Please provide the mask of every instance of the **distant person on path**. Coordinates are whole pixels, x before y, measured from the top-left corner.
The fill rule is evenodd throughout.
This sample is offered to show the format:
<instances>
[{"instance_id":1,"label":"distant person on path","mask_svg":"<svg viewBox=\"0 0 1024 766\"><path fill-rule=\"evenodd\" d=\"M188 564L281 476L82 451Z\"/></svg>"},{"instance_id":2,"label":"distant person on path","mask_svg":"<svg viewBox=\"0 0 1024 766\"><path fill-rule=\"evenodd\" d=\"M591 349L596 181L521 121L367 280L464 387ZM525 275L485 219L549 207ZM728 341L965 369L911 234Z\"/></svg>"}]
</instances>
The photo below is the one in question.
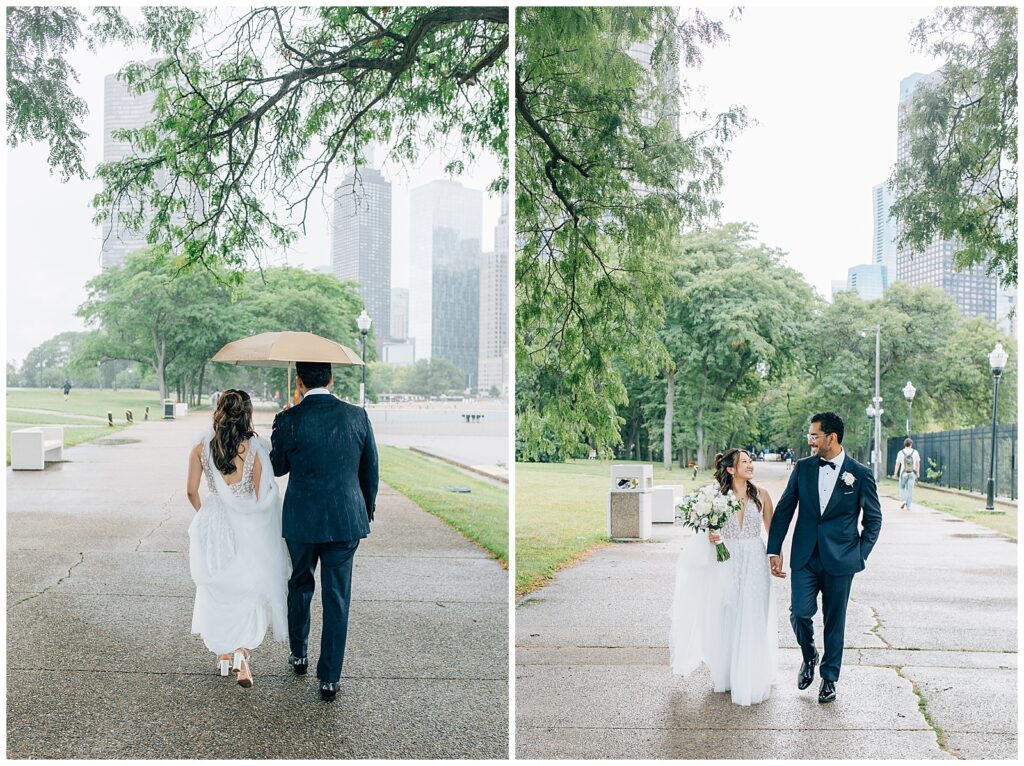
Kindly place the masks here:
<instances>
[{"instance_id":1,"label":"distant person on path","mask_svg":"<svg viewBox=\"0 0 1024 766\"><path fill-rule=\"evenodd\" d=\"M217 655L221 676L228 676L229 665L238 674L236 683L248 689L253 683L249 653L260 645L268 628L272 628L275 639L283 642L287 636L287 582L291 571L287 548L280 534L282 506L279 489L270 470L269 442L254 435L251 398L243 391L225 390L219 398L213 417L213 426L190 452L186 495L197 512L189 528L189 560L196 591L192 632L201 635L207 647ZM200 502L199 487L204 477L208 493Z\"/></svg>"},{"instance_id":2,"label":"distant person on path","mask_svg":"<svg viewBox=\"0 0 1024 766\"><path fill-rule=\"evenodd\" d=\"M730 516L722 530L693 538L678 557L670 634L670 662L673 673L687 675L703 663L709 667L715 692L730 691L733 704L748 705L760 703L769 697L777 671L778 623L770 573L761 534L771 526L773 507L769 494L753 485L754 463L746 450L733 448L715 456L715 483L722 494L730 490L745 503L738 515ZM715 545L724 540L731 557L722 563L716 560Z\"/></svg>"},{"instance_id":3,"label":"distant person on path","mask_svg":"<svg viewBox=\"0 0 1024 766\"><path fill-rule=\"evenodd\" d=\"M72 385L69 380L66 379L63 385L64 400L66 403L69 399L69 395L72 388Z\"/></svg>"},{"instance_id":4,"label":"distant person on path","mask_svg":"<svg viewBox=\"0 0 1024 766\"><path fill-rule=\"evenodd\" d=\"M904 447L897 455L894 470L894 477L899 483L899 491L901 502L900 509L911 510L914 485L920 474L920 455L917 450L913 448L913 441L909 437L904 440Z\"/></svg>"},{"instance_id":5,"label":"distant person on path","mask_svg":"<svg viewBox=\"0 0 1024 766\"><path fill-rule=\"evenodd\" d=\"M785 460L788 471L792 470L794 455L792 449L787 448L785 455Z\"/></svg>"},{"instance_id":6,"label":"distant person on path","mask_svg":"<svg viewBox=\"0 0 1024 766\"><path fill-rule=\"evenodd\" d=\"M323 609L323 625L317 669L321 699L331 702L337 694L343 662L348 625L354 555L361 539L369 535L378 487L378 459L373 431L365 409L343 402L328 391L333 379L330 363L297 362L295 383L303 399L274 418L271 459L275 476L290 474L283 509L283 532L294 569L288 584L289 663L297 675L305 675L308 667L307 649L311 604L315 588L314 574L319 561Z\"/></svg>"},{"instance_id":7,"label":"distant person on path","mask_svg":"<svg viewBox=\"0 0 1024 766\"><path fill-rule=\"evenodd\" d=\"M782 546L795 512L799 509L791 547L791 595L790 620L803 655L797 686L802 690L810 686L820 658L819 704L835 701L843 654L846 612L854 575L865 568L865 563L879 536L882 520L876 485L870 469L849 457L841 446L845 428L842 419L832 411L812 415L807 439L812 455L798 462L778 503L770 526L767 549L772 575L784 579ZM820 657L814 641L812 620L817 610L817 597L821 592L824 623L824 656Z\"/></svg>"}]
</instances>

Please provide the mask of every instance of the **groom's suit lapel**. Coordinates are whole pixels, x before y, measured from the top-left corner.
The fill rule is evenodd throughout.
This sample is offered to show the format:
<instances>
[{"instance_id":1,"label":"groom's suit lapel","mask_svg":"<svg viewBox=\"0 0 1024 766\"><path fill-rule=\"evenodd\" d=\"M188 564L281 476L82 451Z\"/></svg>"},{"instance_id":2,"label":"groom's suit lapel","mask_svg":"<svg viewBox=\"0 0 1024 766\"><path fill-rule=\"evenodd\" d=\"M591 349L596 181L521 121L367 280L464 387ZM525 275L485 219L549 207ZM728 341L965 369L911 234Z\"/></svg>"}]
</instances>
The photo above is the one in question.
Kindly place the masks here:
<instances>
[{"instance_id":1,"label":"groom's suit lapel","mask_svg":"<svg viewBox=\"0 0 1024 766\"><path fill-rule=\"evenodd\" d=\"M804 485L801 497L808 498L807 504L809 509L813 511L816 516L821 517L820 497L818 491L818 467L816 462L811 461L810 465L804 472Z\"/></svg>"},{"instance_id":2,"label":"groom's suit lapel","mask_svg":"<svg viewBox=\"0 0 1024 766\"><path fill-rule=\"evenodd\" d=\"M849 459L845 454L843 464L838 466L838 474L836 478L836 483L831 494L829 501L821 515L823 517L829 513L837 504L842 493L842 475L846 472Z\"/></svg>"}]
</instances>

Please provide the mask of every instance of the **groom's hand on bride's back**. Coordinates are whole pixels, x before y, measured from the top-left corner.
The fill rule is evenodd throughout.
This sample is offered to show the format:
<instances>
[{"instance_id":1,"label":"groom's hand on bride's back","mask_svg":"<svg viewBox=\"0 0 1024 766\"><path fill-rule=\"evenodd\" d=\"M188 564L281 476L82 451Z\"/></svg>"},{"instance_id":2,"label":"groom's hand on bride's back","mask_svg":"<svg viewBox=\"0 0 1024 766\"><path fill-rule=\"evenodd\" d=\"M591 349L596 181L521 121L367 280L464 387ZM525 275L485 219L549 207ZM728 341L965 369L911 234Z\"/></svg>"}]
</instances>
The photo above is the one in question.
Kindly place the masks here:
<instances>
[{"instance_id":1,"label":"groom's hand on bride's back","mask_svg":"<svg viewBox=\"0 0 1024 766\"><path fill-rule=\"evenodd\" d=\"M774 555L769 557L770 569L772 575L779 578L785 579L786 575L783 569L783 563L782 554Z\"/></svg>"}]
</instances>

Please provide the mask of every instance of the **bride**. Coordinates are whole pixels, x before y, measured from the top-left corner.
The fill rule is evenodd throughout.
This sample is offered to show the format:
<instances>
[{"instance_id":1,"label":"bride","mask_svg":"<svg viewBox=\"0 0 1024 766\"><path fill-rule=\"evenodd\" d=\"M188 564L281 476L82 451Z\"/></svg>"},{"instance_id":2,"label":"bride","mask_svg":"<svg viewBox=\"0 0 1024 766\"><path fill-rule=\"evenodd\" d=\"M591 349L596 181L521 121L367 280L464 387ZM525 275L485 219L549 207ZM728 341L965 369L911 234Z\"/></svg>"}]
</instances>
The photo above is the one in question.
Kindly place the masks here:
<instances>
[{"instance_id":1,"label":"bride","mask_svg":"<svg viewBox=\"0 0 1024 766\"><path fill-rule=\"evenodd\" d=\"M237 683L247 689L253 685L249 653L260 645L269 626L277 641L287 640L287 581L292 568L281 530L282 502L269 459L269 443L255 435L252 422L252 402L245 391L227 390L218 399L213 417L213 428L206 432L190 452L186 495L197 512L189 528L190 546L189 550L190 568L196 591L191 633L200 634L207 648L217 655L221 676L228 676L229 665L238 674ZM201 502L199 488L204 476L208 492Z\"/></svg>"},{"instance_id":2,"label":"bride","mask_svg":"<svg viewBox=\"0 0 1024 766\"><path fill-rule=\"evenodd\" d=\"M732 702L741 705L757 704L769 697L775 674L778 642L776 609L762 529L768 530L773 512L773 504L768 494L751 483L755 465L747 451L733 448L715 456L715 479L722 494L730 490L744 501L741 513L730 516L719 533L699 534L690 540L678 558L670 635L670 660L673 673L687 676L703 662L709 667L715 692L731 691ZM724 542L731 556L726 562L717 562L714 544Z\"/></svg>"}]
</instances>

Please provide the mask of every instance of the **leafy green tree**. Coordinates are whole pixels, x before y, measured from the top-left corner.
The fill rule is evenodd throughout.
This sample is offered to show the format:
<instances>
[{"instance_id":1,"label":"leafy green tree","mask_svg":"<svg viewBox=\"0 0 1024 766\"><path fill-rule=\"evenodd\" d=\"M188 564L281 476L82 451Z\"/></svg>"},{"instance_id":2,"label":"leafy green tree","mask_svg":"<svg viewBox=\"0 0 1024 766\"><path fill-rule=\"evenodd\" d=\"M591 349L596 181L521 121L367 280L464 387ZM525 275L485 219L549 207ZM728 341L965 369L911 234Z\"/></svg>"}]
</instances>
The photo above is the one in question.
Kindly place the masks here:
<instances>
[{"instance_id":1,"label":"leafy green tree","mask_svg":"<svg viewBox=\"0 0 1024 766\"><path fill-rule=\"evenodd\" d=\"M23 385L27 387L49 387L61 385L65 379L77 376L80 370L74 367L73 362L76 355L88 341L90 333L86 332L69 331L58 334L33 348L26 356L21 366L19 375Z\"/></svg>"},{"instance_id":2,"label":"leafy green tree","mask_svg":"<svg viewBox=\"0 0 1024 766\"><path fill-rule=\"evenodd\" d=\"M94 200L97 222L116 215L122 226L137 230L149 222L148 241L166 245L189 262L229 266L237 283L244 279L239 270L273 247L287 246L304 227L308 208L327 188L330 171L358 162L370 143L387 144L393 159L413 161L424 148L461 143L461 159L450 163L449 172L457 172L482 149L506 162L508 7L279 7L234 11L226 25L214 19L214 11L175 7L142 8L143 21L135 26L120 18L97 25L97 37L149 44L158 59L153 63L131 63L119 73L131 90L155 93L154 120L144 128L118 131L116 137L132 142L134 156L101 165L96 174L104 186Z\"/></svg>"},{"instance_id":3,"label":"leafy green tree","mask_svg":"<svg viewBox=\"0 0 1024 766\"><path fill-rule=\"evenodd\" d=\"M698 467L707 467L709 433L745 441L751 434L750 413L740 405L756 397L763 388L792 368L817 306L817 298L800 274L782 264L782 252L753 242L754 228L744 224L730 224L686 237L675 268L676 291L669 302L661 335L672 361L665 369L666 389L664 432L674 433L676 419L693 438L683 443L694 448ZM663 459L670 466L673 452L671 443L666 443Z\"/></svg>"},{"instance_id":4,"label":"leafy green tree","mask_svg":"<svg viewBox=\"0 0 1024 766\"><path fill-rule=\"evenodd\" d=\"M945 61L939 82L918 87L902 125L911 138L907 160L895 168L889 183L898 197L890 212L901 223L900 244L921 251L936 237L955 240L961 244L954 261L962 268L982 263L988 273L996 273L1005 286L1017 285L1017 102L1017 8L1012 5L1000 7L944 7L919 23L910 37L917 47Z\"/></svg>"},{"instance_id":5,"label":"leafy green tree","mask_svg":"<svg viewBox=\"0 0 1024 766\"><path fill-rule=\"evenodd\" d=\"M214 344L206 335L211 332L227 332L230 328L219 308L230 302L230 296L213 274L204 270L180 271L180 265L160 248L130 254L123 265L109 268L87 283L88 297L77 313L98 330L79 355L80 361L132 360L148 366L156 372L161 398L167 397L169 372L181 373L195 363L195 358ZM201 337L204 344L202 351L196 350L193 345Z\"/></svg>"},{"instance_id":6,"label":"leafy green tree","mask_svg":"<svg viewBox=\"0 0 1024 766\"><path fill-rule=\"evenodd\" d=\"M993 325L980 318L973 318L960 323L940 352L935 376L931 383L935 388L932 398L942 405L933 411L934 423L942 429L967 427L990 422L992 413L993 379L987 355L1000 341L1010 356L1000 384L998 419L999 423L1015 423L1017 419L1017 372L1016 343ZM915 423L917 420L917 405L915 400Z\"/></svg>"},{"instance_id":7,"label":"leafy green tree","mask_svg":"<svg viewBox=\"0 0 1024 766\"><path fill-rule=\"evenodd\" d=\"M333 275L311 272L297 268L286 267L246 272L244 285L236 296L235 313L230 340L264 332L288 331L311 332L345 345L359 353L360 341L355 319L363 308L363 302L352 283L340 283ZM337 366L334 370L334 392L351 400L357 398L361 373L358 367ZM287 370L269 369L261 373L271 390L285 392L287 388ZM376 357L374 336L372 328L367 341L367 359L371 361Z\"/></svg>"},{"instance_id":8,"label":"leafy green tree","mask_svg":"<svg viewBox=\"0 0 1024 766\"><path fill-rule=\"evenodd\" d=\"M65 181L74 176L84 178L83 143L86 136L80 124L89 111L85 100L74 92L72 83L77 84L78 74L65 59L80 37L85 15L74 7L8 6L6 11L7 29L6 63L7 69L7 144L14 148L24 142L44 141L49 143L48 163L51 171L56 170Z\"/></svg>"},{"instance_id":9,"label":"leafy green tree","mask_svg":"<svg viewBox=\"0 0 1024 766\"><path fill-rule=\"evenodd\" d=\"M464 387L464 376L460 369L451 361L441 358L419 359L412 367L403 369L402 393L432 396L454 393L461 393Z\"/></svg>"},{"instance_id":10,"label":"leafy green tree","mask_svg":"<svg viewBox=\"0 0 1024 766\"><path fill-rule=\"evenodd\" d=\"M518 8L515 88L516 122L516 306L517 428L526 455L571 450L584 441L603 449L619 441L619 409L627 400L619 367L652 373L667 361L656 333L662 319L668 264L681 224L694 224L716 213L726 143L744 123L744 111L735 108L721 115L686 114L692 132L682 135L676 125L682 98L663 75L683 58L690 67L699 64L702 48L726 39L721 25L696 12L681 20L672 9L659 7L534 7ZM653 42L652 74L626 52L632 44Z\"/></svg>"},{"instance_id":11,"label":"leafy green tree","mask_svg":"<svg viewBox=\"0 0 1024 766\"><path fill-rule=\"evenodd\" d=\"M12 362L8 361L6 364L6 386L9 388L20 387L23 385L21 377L17 367Z\"/></svg>"}]
</instances>

